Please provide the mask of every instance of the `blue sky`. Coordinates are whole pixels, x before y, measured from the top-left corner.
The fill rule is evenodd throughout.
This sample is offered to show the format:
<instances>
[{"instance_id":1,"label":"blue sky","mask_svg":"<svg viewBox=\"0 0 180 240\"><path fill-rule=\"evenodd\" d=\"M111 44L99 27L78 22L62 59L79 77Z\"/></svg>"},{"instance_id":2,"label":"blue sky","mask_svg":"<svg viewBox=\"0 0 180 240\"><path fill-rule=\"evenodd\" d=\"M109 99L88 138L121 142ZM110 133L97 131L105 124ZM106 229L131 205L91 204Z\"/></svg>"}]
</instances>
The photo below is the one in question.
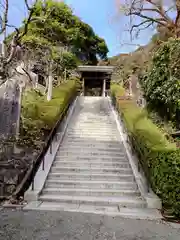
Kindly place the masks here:
<instances>
[{"instance_id":1,"label":"blue sky","mask_svg":"<svg viewBox=\"0 0 180 240\"><path fill-rule=\"evenodd\" d=\"M109 56L113 56L121 53L130 52L138 46L132 45L126 45L129 44L143 44L141 45L147 44L151 37L153 31L143 32L139 37L139 38L131 42L129 33L124 30L127 29L127 22L128 22L126 17L120 19L117 15L115 0L65 0L65 2L73 8L75 14L77 15L84 21L91 25L97 34L105 39L109 49Z\"/></svg>"},{"instance_id":2,"label":"blue sky","mask_svg":"<svg viewBox=\"0 0 180 240\"><path fill-rule=\"evenodd\" d=\"M133 45L127 45L126 43L131 44L129 33L124 31L126 27L127 21L126 17L120 19L117 17L115 5L115 0L63 0L70 6L71 6L75 14L77 15L84 21L93 27L94 30L99 36L104 38L108 46L109 50L109 56L113 56L121 53L125 53L133 51L137 47ZM14 25L19 26L25 16L26 11L25 10L24 3L23 5L24 0L10 0L11 6L9 13L9 23ZM147 43L152 35L151 31L147 32L143 32L139 37L139 38L134 41L133 40L133 44L139 44L143 45Z\"/></svg>"}]
</instances>

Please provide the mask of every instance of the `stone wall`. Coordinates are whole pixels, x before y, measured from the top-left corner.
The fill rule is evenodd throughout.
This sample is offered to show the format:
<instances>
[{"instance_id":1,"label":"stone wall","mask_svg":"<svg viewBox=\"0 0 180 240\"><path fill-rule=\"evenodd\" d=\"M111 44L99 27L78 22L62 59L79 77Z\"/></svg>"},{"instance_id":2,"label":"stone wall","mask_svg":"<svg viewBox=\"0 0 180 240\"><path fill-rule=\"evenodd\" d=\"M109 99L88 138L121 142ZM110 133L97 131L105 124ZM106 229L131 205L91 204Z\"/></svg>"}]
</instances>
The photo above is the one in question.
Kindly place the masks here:
<instances>
[{"instance_id":1,"label":"stone wall","mask_svg":"<svg viewBox=\"0 0 180 240\"><path fill-rule=\"evenodd\" d=\"M30 151L22 149L18 149L20 150L19 153L15 153L13 152L12 156L11 154L11 158L5 161L0 160L0 198L1 196L5 196L7 197L11 195L15 190L19 183L21 182L27 171L31 165L33 160L37 155L34 154Z\"/></svg>"}]
</instances>

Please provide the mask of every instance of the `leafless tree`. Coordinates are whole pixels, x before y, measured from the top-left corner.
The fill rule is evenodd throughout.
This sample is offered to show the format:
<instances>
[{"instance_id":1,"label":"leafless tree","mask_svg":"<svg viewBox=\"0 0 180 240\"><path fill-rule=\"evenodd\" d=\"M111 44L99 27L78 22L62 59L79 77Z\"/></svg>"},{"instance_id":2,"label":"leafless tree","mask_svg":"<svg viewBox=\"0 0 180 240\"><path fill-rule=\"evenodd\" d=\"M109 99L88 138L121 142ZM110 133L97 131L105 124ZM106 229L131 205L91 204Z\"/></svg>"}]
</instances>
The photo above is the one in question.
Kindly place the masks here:
<instances>
[{"instance_id":1,"label":"leafless tree","mask_svg":"<svg viewBox=\"0 0 180 240\"><path fill-rule=\"evenodd\" d=\"M180 37L180 0L116 0L117 6L119 11L123 14L129 18L130 27L130 31L131 35L135 32L137 36L138 35L140 31L148 28L152 26L155 27L160 26L158 27L163 27L168 30L169 33L174 36L179 37ZM174 19L172 16L172 12L174 13L175 17Z\"/></svg>"},{"instance_id":2,"label":"leafless tree","mask_svg":"<svg viewBox=\"0 0 180 240\"><path fill-rule=\"evenodd\" d=\"M2 51L0 57L0 72L1 84L6 81L9 76L10 72L9 71L9 67L17 56L21 52L22 48L21 39L26 35L28 31L29 22L34 21L38 19L33 17L34 9L34 4L36 4L37 0L35 0L32 6L29 5L28 0L24 0L24 2L28 12L28 16L25 22L24 26L20 31L18 27L9 24L8 19L9 5L9 0L5 0L1 2L1 9L2 9L0 17L0 34L3 40L2 47ZM7 30L7 28L14 28L14 31L13 36L9 44L5 48L5 37L4 37Z\"/></svg>"}]
</instances>

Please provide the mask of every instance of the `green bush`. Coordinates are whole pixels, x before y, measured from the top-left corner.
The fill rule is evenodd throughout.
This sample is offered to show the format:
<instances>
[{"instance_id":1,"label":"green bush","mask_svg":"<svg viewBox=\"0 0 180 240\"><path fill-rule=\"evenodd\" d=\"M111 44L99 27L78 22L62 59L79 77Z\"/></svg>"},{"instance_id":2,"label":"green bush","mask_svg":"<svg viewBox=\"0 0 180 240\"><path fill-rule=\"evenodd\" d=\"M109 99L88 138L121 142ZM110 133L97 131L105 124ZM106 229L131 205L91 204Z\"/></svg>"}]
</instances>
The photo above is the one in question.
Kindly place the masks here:
<instances>
[{"instance_id":1,"label":"green bush","mask_svg":"<svg viewBox=\"0 0 180 240\"><path fill-rule=\"evenodd\" d=\"M111 94L113 94L113 96L117 95L118 93L119 96L123 96L125 92L124 88L120 85L116 84L112 84L114 85L111 85Z\"/></svg>"},{"instance_id":2,"label":"green bush","mask_svg":"<svg viewBox=\"0 0 180 240\"><path fill-rule=\"evenodd\" d=\"M171 121L175 123L177 130L180 126L180 70L179 72L180 64L180 50L179 52L180 46L180 39L170 39L170 40L162 44L152 58L152 62L146 75L141 77L141 82L148 105L149 108L158 112L161 117L167 121Z\"/></svg>"},{"instance_id":3,"label":"green bush","mask_svg":"<svg viewBox=\"0 0 180 240\"><path fill-rule=\"evenodd\" d=\"M112 91L112 95L116 100L116 105L123 119L129 135L131 142L137 153L139 159L146 175L151 184L152 188L156 193L162 200L163 204L168 207L172 208L174 214L180 217L180 149L176 148L175 144L169 142L166 138L163 132L149 119L148 119L146 111L141 109L137 106L130 100L119 100L119 96L122 96L122 90L118 91L116 87L117 86L113 86ZM116 88L116 92L114 89Z\"/></svg>"},{"instance_id":4,"label":"green bush","mask_svg":"<svg viewBox=\"0 0 180 240\"><path fill-rule=\"evenodd\" d=\"M43 141L47 132L48 134L59 118L60 118L68 104L72 96L76 94L76 81L70 79L69 81L60 85L59 87L53 88L52 99L51 101L47 101L45 96L40 95L34 91L29 91L24 94L22 102L21 125L21 137L25 140L31 144Z\"/></svg>"}]
</instances>

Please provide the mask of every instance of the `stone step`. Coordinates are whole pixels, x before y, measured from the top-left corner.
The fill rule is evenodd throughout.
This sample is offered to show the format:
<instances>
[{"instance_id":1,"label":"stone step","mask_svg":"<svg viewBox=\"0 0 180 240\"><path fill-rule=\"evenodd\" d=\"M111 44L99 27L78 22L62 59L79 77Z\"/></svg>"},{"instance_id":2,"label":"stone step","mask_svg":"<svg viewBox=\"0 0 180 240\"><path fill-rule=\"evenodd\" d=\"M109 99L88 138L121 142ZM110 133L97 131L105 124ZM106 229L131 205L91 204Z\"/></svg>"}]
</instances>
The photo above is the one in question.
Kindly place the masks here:
<instances>
[{"instance_id":1,"label":"stone step","mask_svg":"<svg viewBox=\"0 0 180 240\"><path fill-rule=\"evenodd\" d=\"M85 213L98 214L102 214L100 215L108 214L108 213L112 215L113 216L119 215L118 206L98 206L91 204L80 204L74 203L58 202L36 201L38 202L34 202L30 203L23 208L26 210L47 211L56 211L62 212L60 211L71 212Z\"/></svg>"},{"instance_id":2,"label":"stone step","mask_svg":"<svg viewBox=\"0 0 180 240\"><path fill-rule=\"evenodd\" d=\"M101 132L97 133L99 132L95 133L91 132L87 133L83 132L79 133L81 132L75 132L71 134L66 134L65 137L65 139L71 139L73 140L78 139L76 140L81 139L86 139L86 141L90 140L89 141L93 138L94 139L95 137L96 141L119 141L120 143L121 139L120 136L118 134L114 135L110 133L106 133L102 134Z\"/></svg>"},{"instance_id":3,"label":"stone step","mask_svg":"<svg viewBox=\"0 0 180 240\"><path fill-rule=\"evenodd\" d=\"M103 118L105 117L106 118L109 120L112 120L113 118L112 112L110 108L109 109L107 105L105 108L107 109L103 112L99 112L99 108L97 111L98 112L89 113L91 112L87 113L89 112L84 112L83 108L82 111L78 111L79 114L75 116L77 116L79 118L84 118L88 120Z\"/></svg>"},{"instance_id":4,"label":"stone step","mask_svg":"<svg viewBox=\"0 0 180 240\"><path fill-rule=\"evenodd\" d=\"M122 149L123 145L123 144L119 142L120 143L117 143L109 144L105 142L99 143L98 142L96 143L92 141L86 142L87 141L83 141L79 142L71 142L71 147L75 148L76 146L76 148L80 146L94 148L104 148L115 149L119 149L121 147ZM63 147L67 147L69 145L68 142L64 142L64 141L60 144L60 148Z\"/></svg>"},{"instance_id":5,"label":"stone step","mask_svg":"<svg viewBox=\"0 0 180 240\"><path fill-rule=\"evenodd\" d=\"M95 167L100 168L106 167L110 168L114 167L115 168L130 168L130 164L125 161L124 163L118 162L113 162L115 163L109 162L105 162L101 161L96 162L96 161L67 161L59 161L57 160L53 163L53 167L83 167L81 168L88 167L86 168L90 167L95 168Z\"/></svg>"},{"instance_id":6,"label":"stone step","mask_svg":"<svg viewBox=\"0 0 180 240\"><path fill-rule=\"evenodd\" d=\"M83 135L65 135L64 139L62 140L64 141L68 141L70 140L74 142L77 140L78 142L78 140L89 141L97 142L102 141L107 142L111 141L112 142L116 142L114 141L120 142L121 140L121 138L120 137L104 136L106 135L102 136L101 134L95 135L89 135L91 134L85 135L85 134Z\"/></svg>"},{"instance_id":7,"label":"stone step","mask_svg":"<svg viewBox=\"0 0 180 240\"><path fill-rule=\"evenodd\" d=\"M83 189L73 188L75 189L69 188L54 188L50 187L52 188L44 188L42 194L53 195L58 195L79 196L106 196L104 197L113 196L119 197L124 196L140 196L140 192L136 190L126 190L108 189Z\"/></svg>"},{"instance_id":8,"label":"stone step","mask_svg":"<svg viewBox=\"0 0 180 240\"><path fill-rule=\"evenodd\" d=\"M79 120L91 123L93 121L95 121L97 123L99 121L103 120L105 121L101 123L104 124L107 122L110 123L115 123L115 121L113 117L112 112L108 112L108 111L102 114L96 113L98 114L94 113L96 114L90 114L79 112L79 115L76 115L76 116L78 119ZM76 125L80 123L78 122L80 121L76 122Z\"/></svg>"},{"instance_id":9,"label":"stone step","mask_svg":"<svg viewBox=\"0 0 180 240\"><path fill-rule=\"evenodd\" d=\"M79 128L80 132L82 130L88 131L89 130L99 130L105 131L109 130L114 131L117 129L117 124L113 122L111 123L105 122L104 124L104 119L97 121L99 122L95 121L92 121L89 123L85 121L82 121L78 119L76 119L78 122L78 124L73 125L69 125L68 129L66 130L71 131L78 130ZM100 126L100 129L99 128Z\"/></svg>"},{"instance_id":10,"label":"stone step","mask_svg":"<svg viewBox=\"0 0 180 240\"><path fill-rule=\"evenodd\" d=\"M106 126L110 127L112 126L117 127L117 125L114 119L110 119L109 121L109 115L108 118L106 118L102 117L97 119L93 119L87 120L87 117L86 119L78 116L76 119L77 120L79 120L74 124L73 122L69 124L69 128L68 129L80 128L85 125L87 125L91 128L97 127L98 126L102 126L102 128L106 128Z\"/></svg>"},{"instance_id":11,"label":"stone step","mask_svg":"<svg viewBox=\"0 0 180 240\"><path fill-rule=\"evenodd\" d=\"M108 167L110 168L101 167L103 168L93 167L94 168L90 167L88 169L87 165L86 167L79 166L81 167L75 167L69 166L71 167L67 167L59 166L61 167L55 166L54 165L51 169L51 172L56 173L70 173L68 174L75 173L90 173L88 174L94 173L99 174L104 173L104 174L108 173L111 174L115 173L124 174L132 174L132 172L131 168L113 168Z\"/></svg>"},{"instance_id":12,"label":"stone step","mask_svg":"<svg viewBox=\"0 0 180 240\"><path fill-rule=\"evenodd\" d=\"M89 161L93 163L94 162L98 162L96 163L103 162L107 162L107 161L111 163L117 162L117 160L120 164L121 162L125 163L123 162L129 163L126 156L122 155L123 156L108 156L106 155L102 156L92 155L88 155L88 156L83 154L79 155L79 154L72 155L72 154L68 156L69 155L66 155L62 156L57 153L56 159L55 162L58 161L62 161L60 160L67 161Z\"/></svg>"},{"instance_id":13,"label":"stone step","mask_svg":"<svg viewBox=\"0 0 180 240\"><path fill-rule=\"evenodd\" d=\"M70 129L78 129L76 128L83 129L87 129L88 126L91 129L95 129L99 127L102 127L102 131L104 128L104 130L108 128L111 129L116 129L117 127L117 125L115 121L109 121L105 119L101 119L91 120L90 122L86 120L84 120L77 118L78 121L77 124L74 125L70 125Z\"/></svg>"},{"instance_id":14,"label":"stone step","mask_svg":"<svg viewBox=\"0 0 180 240\"><path fill-rule=\"evenodd\" d=\"M110 126L117 126L116 122L115 121L112 116L107 113L107 116L100 116L96 118L94 118L91 116L84 115L80 116L76 116L76 118L78 121L73 125L72 123L71 127L73 128L77 126L81 126L86 124L92 127L94 126L91 124L95 124L93 125L97 126L101 124L104 128L106 125Z\"/></svg>"},{"instance_id":15,"label":"stone step","mask_svg":"<svg viewBox=\"0 0 180 240\"><path fill-rule=\"evenodd\" d=\"M63 140L63 143L66 143L70 145L71 143L75 143L79 142L80 143L84 142L91 143L97 143L97 145L100 141L101 143L103 142L105 144L109 144L107 143L111 142L111 144L116 143L120 143L121 141L120 137L119 139L109 139L105 138L93 137L85 136L81 137L75 136L77 137L67 137L65 136Z\"/></svg>"},{"instance_id":16,"label":"stone step","mask_svg":"<svg viewBox=\"0 0 180 240\"><path fill-rule=\"evenodd\" d=\"M29 210L44 211L52 211L59 212L66 211L64 212L83 213L94 214L102 216L103 215L114 217L118 217L132 219L153 220L162 220L162 216L159 210L155 209L142 208L133 208L121 207L117 205L115 206L109 206L111 205L105 206L98 206L91 204L76 204L60 202L43 202L33 201L25 206L24 209L25 211Z\"/></svg>"},{"instance_id":17,"label":"stone step","mask_svg":"<svg viewBox=\"0 0 180 240\"><path fill-rule=\"evenodd\" d=\"M113 121L114 119L113 120L113 115L111 109L108 109L106 105L106 111L102 112L101 111L100 113L98 108L97 113L94 114L94 112L92 113L84 112L84 110L80 111L77 112L76 117L81 118L79 119L84 119L88 121L96 119L101 119L101 118L105 119L104 118L108 120L109 121Z\"/></svg>"},{"instance_id":18,"label":"stone step","mask_svg":"<svg viewBox=\"0 0 180 240\"><path fill-rule=\"evenodd\" d=\"M78 119L78 123L77 121L73 126L73 124L71 125L72 127L81 126L81 124L87 123L87 124L91 125L91 123L95 123L95 125L97 125L101 123L102 123L102 126L104 126L108 124L111 125L116 125L116 124L115 120L114 120L112 115L107 113L107 117L106 115L104 116L99 116L94 118L94 117L86 115L79 115L75 117Z\"/></svg>"},{"instance_id":19,"label":"stone step","mask_svg":"<svg viewBox=\"0 0 180 240\"><path fill-rule=\"evenodd\" d=\"M117 128L108 128L107 126L102 128L102 126L93 126L95 127L87 128L89 127L82 128L76 127L73 129L69 129L68 127L67 132L67 133L82 132L87 132L91 131L95 132L99 131L97 132L108 133L117 134Z\"/></svg>"},{"instance_id":20,"label":"stone step","mask_svg":"<svg viewBox=\"0 0 180 240\"><path fill-rule=\"evenodd\" d=\"M107 211L119 213L119 209L134 208L143 208L147 207L146 201L142 198L134 177L121 137L118 131L115 119L109 104L109 100L104 98L83 98L77 105L67 129L62 142L57 152L56 157L47 178L42 191L38 199L41 206L45 209L47 205L51 206L55 205L62 206L62 209L75 211L81 209L80 211L91 211L89 208L96 212L105 212Z\"/></svg>"},{"instance_id":21,"label":"stone step","mask_svg":"<svg viewBox=\"0 0 180 240\"><path fill-rule=\"evenodd\" d=\"M68 128L67 131L69 133L73 132L72 133L77 131L82 132L96 131L103 132L108 133L106 132L117 133L117 128L111 128L113 127L107 128L109 127L105 126L99 125L101 126L96 126L87 128L87 127L84 128L80 127Z\"/></svg>"},{"instance_id":22,"label":"stone step","mask_svg":"<svg viewBox=\"0 0 180 240\"><path fill-rule=\"evenodd\" d=\"M111 158L115 157L119 158L120 157L126 157L125 154L126 153L121 152L117 153L111 152L102 151L102 152L97 150L91 151L86 150L82 151L79 149L75 149L70 151L64 150L59 149L56 156L58 157L69 156L75 156L84 157L97 156L97 158L100 157L111 157Z\"/></svg>"},{"instance_id":23,"label":"stone step","mask_svg":"<svg viewBox=\"0 0 180 240\"><path fill-rule=\"evenodd\" d=\"M74 125L69 125L69 128L66 130L71 131L72 129L72 131L80 129L78 130L99 130L106 131L108 130L115 131L116 128L117 130L117 124L113 122L111 123L105 122L104 124L104 119L97 121L99 122L95 121L92 121L89 123L85 121L82 121L78 119L76 119L78 122L78 124ZM100 130L99 128L100 126Z\"/></svg>"},{"instance_id":24,"label":"stone step","mask_svg":"<svg viewBox=\"0 0 180 240\"><path fill-rule=\"evenodd\" d=\"M79 118L83 118L87 120L91 120L95 119L104 118L108 119L109 121L114 119L113 118L113 117L111 109L108 109L107 105L106 107L106 111L102 112L101 111L100 113L98 108L97 113L94 114L94 112L92 113L84 112L84 109L83 111L79 111L79 114L77 115L75 115Z\"/></svg>"},{"instance_id":25,"label":"stone step","mask_svg":"<svg viewBox=\"0 0 180 240\"><path fill-rule=\"evenodd\" d=\"M39 198L40 201L55 202L73 203L84 204L92 204L98 206L114 206L118 205L120 207L137 207L142 208L146 207L146 202L140 197L130 197L132 196L124 197L100 197L80 196L70 196L66 195L60 196L56 195L42 194Z\"/></svg>"},{"instance_id":26,"label":"stone step","mask_svg":"<svg viewBox=\"0 0 180 240\"><path fill-rule=\"evenodd\" d=\"M58 152L65 152L63 151L69 152L78 150L78 152L84 152L88 151L89 152L93 152L95 149L96 153L97 151L102 152L106 152L121 153L123 151L124 153L124 150L121 145L119 148L110 148L100 147L98 148L99 147L84 146L83 144L79 147L74 146L70 146L64 145L66 146L60 146Z\"/></svg>"},{"instance_id":27,"label":"stone step","mask_svg":"<svg viewBox=\"0 0 180 240\"><path fill-rule=\"evenodd\" d=\"M117 189L124 190L137 190L137 184L134 182L127 182L123 181L119 182L114 182L112 181L110 182L106 180L102 181L95 181L87 180L89 181L75 180L56 180L58 179L53 180L49 179L51 180L47 180L46 183L45 187L60 188L64 187L65 188L78 188L87 189L85 188L92 189Z\"/></svg>"},{"instance_id":28,"label":"stone step","mask_svg":"<svg viewBox=\"0 0 180 240\"><path fill-rule=\"evenodd\" d=\"M92 122L95 126L99 125L106 126L106 125L111 126L113 126L111 125L117 126L117 125L114 119L109 119L109 115L108 117L104 116L106 117L102 116L97 118L94 118L94 119L89 116L78 116L77 119L78 117L78 122L76 122L76 124L72 126L74 127L80 126L78 127L80 127L85 124L89 125L93 127Z\"/></svg>"},{"instance_id":29,"label":"stone step","mask_svg":"<svg viewBox=\"0 0 180 240\"><path fill-rule=\"evenodd\" d=\"M104 121L103 119L101 120L97 123L97 121L96 121L89 123L85 121L84 122L79 120L80 119L77 119L78 123L78 124L71 126L70 127L69 129L68 127L68 131L69 131L73 130L72 131L80 129L78 130L86 130L84 131L92 130L96 130L100 131L98 130L106 131L108 130L115 131L116 128L117 130L117 124L115 123L103 123Z\"/></svg>"},{"instance_id":30,"label":"stone step","mask_svg":"<svg viewBox=\"0 0 180 240\"><path fill-rule=\"evenodd\" d=\"M99 128L99 131L92 130L86 131L78 131L68 132L67 131L66 136L72 137L70 136L74 137L75 136L84 136L82 135L95 136L103 137L107 136L105 137L117 138L119 136L117 132L116 133L112 133L111 131L102 132Z\"/></svg>"},{"instance_id":31,"label":"stone step","mask_svg":"<svg viewBox=\"0 0 180 240\"><path fill-rule=\"evenodd\" d=\"M96 138L96 137L101 140L102 138L104 139L111 140L116 139L120 140L120 138L118 134L116 133L117 134L113 134L109 132L105 133L99 132L94 132L90 130L89 132L81 132L75 131L72 133L68 133L66 134L66 138L88 138L86 139Z\"/></svg>"},{"instance_id":32,"label":"stone step","mask_svg":"<svg viewBox=\"0 0 180 240\"><path fill-rule=\"evenodd\" d=\"M76 114L76 118L77 117L81 119L84 119L88 121L96 119L99 119L104 118L108 120L109 121L113 121L114 119L113 120L113 115L111 109L108 109L107 105L106 107L106 111L102 112L101 111L100 113L98 108L97 113L94 114L94 112L92 113L84 112L84 110L76 112L80 114Z\"/></svg>"},{"instance_id":33,"label":"stone step","mask_svg":"<svg viewBox=\"0 0 180 240\"><path fill-rule=\"evenodd\" d=\"M103 124L110 123L115 123L115 121L113 117L112 112L107 112L103 114L99 114L97 113L88 115L86 112L85 114L81 112L80 111L78 115L76 115L76 119L77 117L79 121L77 122L76 123L77 126L80 122L86 122L90 123L93 122L97 123L101 121L102 120L103 120L105 121L101 123Z\"/></svg>"},{"instance_id":34,"label":"stone step","mask_svg":"<svg viewBox=\"0 0 180 240\"><path fill-rule=\"evenodd\" d=\"M51 179L56 180L54 179L74 180L72 179L77 180L99 180L99 181L103 180L116 181L127 181L131 182L135 180L133 175L128 174L120 175L115 173L111 174L103 174L87 173L89 174L83 173L70 173L72 174L66 173L56 173L50 172L48 178Z\"/></svg>"},{"instance_id":35,"label":"stone step","mask_svg":"<svg viewBox=\"0 0 180 240\"><path fill-rule=\"evenodd\" d=\"M115 141L98 140L97 139L95 140L92 138L89 139L84 137L85 138L79 138L75 140L70 139L72 138L67 139L69 138L63 139L63 140L62 144L65 145L65 144L70 145L74 146L73 145L73 144L77 146L77 145L80 146L82 145L80 144L90 144L105 145L109 145L113 146L118 147L122 144L121 143L119 140Z\"/></svg>"},{"instance_id":36,"label":"stone step","mask_svg":"<svg viewBox=\"0 0 180 240\"><path fill-rule=\"evenodd\" d=\"M92 136L107 137L112 137L110 138L114 137L116 138L120 136L117 133L113 133L109 131L105 132L98 131L88 130L90 131L85 132L87 131L77 131L69 132L65 135L71 137L71 136L73 137L75 136L79 137L84 136L90 136L88 137Z\"/></svg>"},{"instance_id":37,"label":"stone step","mask_svg":"<svg viewBox=\"0 0 180 240\"><path fill-rule=\"evenodd\" d=\"M115 125L116 123L114 119L113 118L112 114L107 113L104 114L104 115L100 115L96 117L86 115L78 115L77 117L79 121L75 123L77 124L75 126L81 125L83 123L89 123L87 124L95 123L96 125L100 123L102 123L103 127L104 126L107 124L113 124ZM107 117L106 115L107 114Z\"/></svg>"},{"instance_id":38,"label":"stone step","mask_svg":"<svg viewBox=\"0 0 180 240\"><path fill-rule=\"evenodd\" d=\"M103 121L105 120L101 120L98 124L95 122L91 122L90 124L85 122L82 122L75 125L71 126L66 130L72 132L79 130L80 131L86 131L90 130L95 131L95 130L105 132L110 131L115 132L116 129L117 131L117 127L116 123L108 124L109 123L103 124L102 125L102 121ZM79 120L78 121L79 123Z\"/></svg>"}]
</instances>

